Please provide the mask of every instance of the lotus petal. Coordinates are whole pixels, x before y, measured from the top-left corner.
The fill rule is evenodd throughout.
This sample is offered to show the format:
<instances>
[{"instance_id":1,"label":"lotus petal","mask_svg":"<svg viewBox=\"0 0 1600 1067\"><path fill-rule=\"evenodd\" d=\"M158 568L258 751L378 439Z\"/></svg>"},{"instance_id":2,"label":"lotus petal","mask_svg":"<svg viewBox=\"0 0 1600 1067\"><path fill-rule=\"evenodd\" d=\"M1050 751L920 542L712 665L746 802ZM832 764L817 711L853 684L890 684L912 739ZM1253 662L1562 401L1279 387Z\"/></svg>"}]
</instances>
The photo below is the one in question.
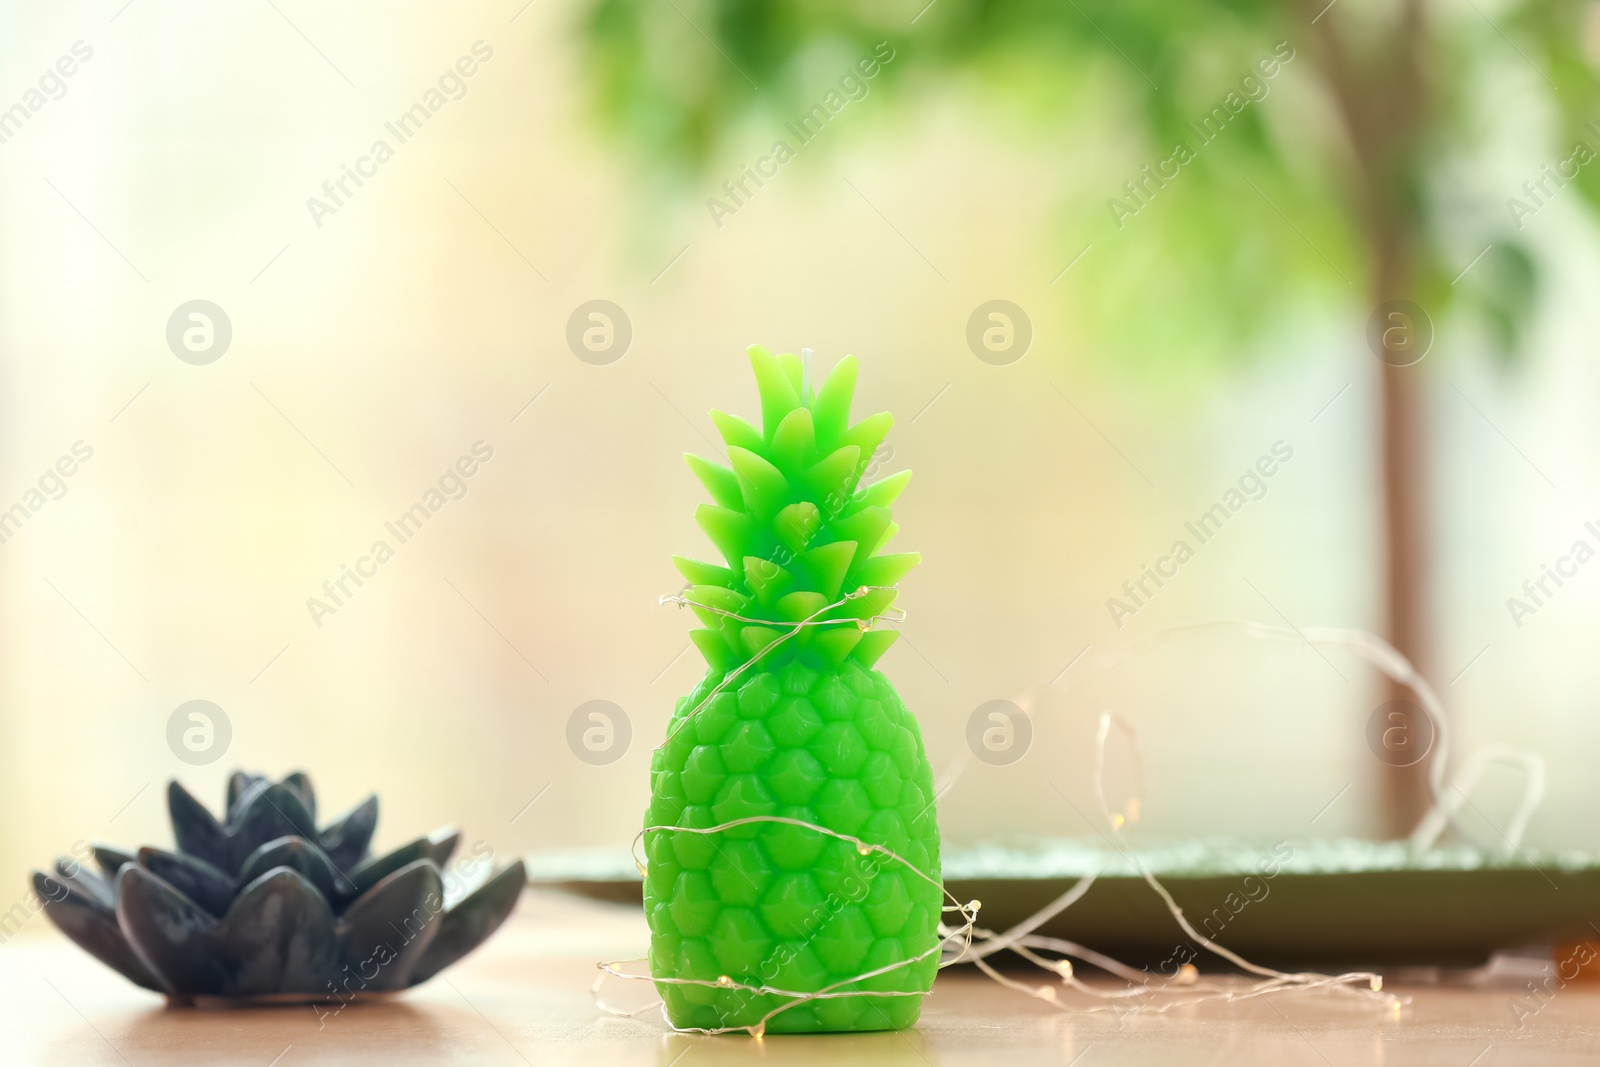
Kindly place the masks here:
<instances>
[{"instance_id":1,"label":"lotus petal","mask_svg":"<svg viewBox=\"0 0 1600 1067\"><path fill-rule=\"evenodd\" d=\"M54 864L54 877L87 894L109 912L114 904L114 895L109 880L98 871L85 867L76 860L69 857L59 857Z\"/></svg>"},{"instance_id":2,"label":"lotus petal","mask_svg":"<svg viewBox=\"0 0 1600 1067\"><path fill-rule=\"evenodd\" d=\"M358 895L364 893L382 879L419 859L429 859L442 868L460 840L460 833L449 828L443 828L430 835L410 842L385 855L370 859L348 873Z\"/></svg>"},{"instance_id":3,"label":"lotus petal","mask_svg":"<svg viewBox=\"0 0 1600 1067\"><path fill-rule=\"evenodd\" d=\"M137 985L158 992L162 991L162 985L131 948L118 925L115 913L58 879L37 871L32 876L34 888L50 921L78 946Z\"/></svg>"},{"instance_id":4,"label":"lotus petal","mask_svg":"<svg viewBox=\"0 0 1600 1067\"><path fill-rule=\"evenodd\" d=\"M169 784L169 811L176 843L179 851L201 859L220 869L228 871L236 869L231 859L231 845L223 828L203 805L175 780Z\"/></svg>"},{"instance_id":5,"label":"lotus petal","mask_svg":"<svg viewBox=\"0 0 1600 1067\"><path fill-rule=\"evenodd\" d=\"M445 913L436 936L412 974L411 985L419 984L456 962L490 937L508 917L518 901L526 882L526 874L522 862L518 859Z\"/></svg>"},{"instance_id":6,"label":"lotus petal","mask_svg":"<svg viewBox=\"0 0 1600 1067\"><path fill-rule=\"evenodd\" d=\"M327 855L317 845L298 836L286 836L264 844L247 858L239 871L238 878L240 882L250 882L274 868L287 867L300 873L333 905L335 901L353 895L353 887L333 866Z\"/></svg>"},{"instance_id":7,"label":"lotus petal","mask_svg":"<svg viewBox=\"0 0 1600 1067\"><path fill-rule=\"evenodd\" d=\"M143 868L158 877L213 916L220 919L226 914L233 899L236 886L235 880L205 861L192 856L146 847L139 850L137 863Z\"/></svg>"},{"instance_id":8,"label":"lotus petal","mask_svg":"<svg viewBox=\"0 0 1600 1067\"><path fill-rule=\"evenodd\" d=\"M269 779L258 777L242 786L236 799L226 810L222 823L229 836L235 832L243 816L257 796L273 784Z\"/></svg>"},{"instance_id":9,"label":"lotus petal","mask_svg":"<svg viewBox=\"0 0 1600 1067\"><path fill-rule=\"evenodd\" d=\"M337 974L337 948L333 913L321 893L297 871L279 867L247 884L211 938L223 973L215 987L200 991L228 996L260 996L269 994L323 992Z\"/></svg>"},{"instance_id":10,"label":"lotus petal","mask_svg":"<svg viewBox=\"0 0 1600 1067\"><path fill-rule=\"evenodd\" d=\"M338 924L337 934L340 952L348 973L353 972L364 981L363 989L382 991L401 989L413 983L413 972L434 941L444 916L443 887L438 867L427 858L415 860L381 880L348 907Z\"/></svg>"},{"instance_id":11,"label":"lotus petal","mask_svg":"<svg viewBox=\"0 0 1600 1067\"><path fill-rule=\"evenodd\" d=\"M373 794L354 809L321 831L318 840L338 871L350 872L367 858L369 845L378 820L378 798Z\"/></svg>"},{"instance_id":12,"label":"lotus petal","mask_svg":"<svg viewBox=\"0 0 1600 1067\"><path fill-rule=\"evenodd\" d=\"M236 873L247 858L265 843L287 836L297 836L315 839L316 832L314 823L297 793L291 788L282 784L273 784L247 794L241 803L236 824L231 831L231 864L223 870Z\"/></svg>"},{"instance_id":13,"label":"lotus petal","mask_svg":"<svg viewBox=\"0 0 1600 1067\"><path fill-rule=\"evenodd\" d=\"M308 814L314 822L316 814L316 803L314 789L308 776L303 771L296 771L286 776L282 781L283 785L296 793Z\"/></svg>"},{"instance_id":14,"label":"lotus petal","mask_svg":"<svg viewBox=\"0 0 1600 1067\"><path fill-rule=\"evenodd\" d=\"M236 770L230 775L225 800L225 818L230 821L244 796L267 780L262 776Z\"/></svg>"},{"instance_id":15,"label":"lotus petal","mask_svg":"<svg viewBox=\"0 0 1600 1067\"><path fill-rule=\"evenodd\" d=\"M461 832L453 827L447 827L436 830L427 837L431 849L430 856L441 870L446 866L456 850L462 838Z\"/></svg>"},{"instance_id":16,"label":"lotus petal","mask_svg":"<svg viewBox=\"0 0 1600 1067\"><path fill-rule=\"evenodd\" d=\"M97 863L109 879L114 879L121 867L126 864L135 862L135 857L119 849L109 846L97 844L90 846Z\"/></svg>"},{"instance_id":17,"label":"lotus petal","mask_svg":"<svg viewBox=\"0 0 1600 1067\"><path fill-rule=\"evenodd\" d=\"M485 884L496 874L491 856L466 861L452 869L448 867L441 870L441 875L445 885L446 910L452 909Z\"/></svg>"},{"instance_id":18,"label":"lotus petal","mask_svg":"<svg viewBox=\"0 0 1600 1067\"><path fill-rule=\"evenodd\" d=\"M168 993L185 997L216 992L229 977L228 969L214 951L214 934L220 922L161 878L135 864L122 868L116 880L116 918L131 947Z\"/></svg>"}]
</instances>

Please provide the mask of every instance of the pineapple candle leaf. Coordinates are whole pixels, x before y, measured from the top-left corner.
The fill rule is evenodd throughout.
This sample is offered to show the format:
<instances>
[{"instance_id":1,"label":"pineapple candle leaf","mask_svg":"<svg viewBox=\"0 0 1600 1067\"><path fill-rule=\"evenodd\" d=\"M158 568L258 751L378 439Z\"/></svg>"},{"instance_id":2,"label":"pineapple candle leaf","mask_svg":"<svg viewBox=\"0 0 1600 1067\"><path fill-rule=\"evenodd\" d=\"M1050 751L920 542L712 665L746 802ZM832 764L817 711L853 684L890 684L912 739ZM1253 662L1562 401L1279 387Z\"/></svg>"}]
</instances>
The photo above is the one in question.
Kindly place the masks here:
<instances>
[{"instance_id":1,"label":"pineapple candle leaf","mask_svg":"<svg viewBox=\"0 0 1600 1067\"><path fill-rule=\"evenodd\" d=\"M649 964L673 1026L686 1029L791 1032L895 1029L913 1025L937 970L942 893L932 774L916 720L876 664L898 635L880 626L896 597L895 585L918 561L918 554L884 552L896 531L889 507L909 481L908 471L862 487L862 473L893 422L887 412L849 423L858 363L847 355L817 388L801 358L756 347L748 351L760 395L761 427L716 410L710 414L727 445L728 466L691 454L687 464L711 496L695 516L720 558L716 563L673 557L689 588L682 598L701 624L690 636L708 664L706 676L677 706L666 741L654 752L645 839L645 903L652 932Z\"/></svg>"}]
</instances>

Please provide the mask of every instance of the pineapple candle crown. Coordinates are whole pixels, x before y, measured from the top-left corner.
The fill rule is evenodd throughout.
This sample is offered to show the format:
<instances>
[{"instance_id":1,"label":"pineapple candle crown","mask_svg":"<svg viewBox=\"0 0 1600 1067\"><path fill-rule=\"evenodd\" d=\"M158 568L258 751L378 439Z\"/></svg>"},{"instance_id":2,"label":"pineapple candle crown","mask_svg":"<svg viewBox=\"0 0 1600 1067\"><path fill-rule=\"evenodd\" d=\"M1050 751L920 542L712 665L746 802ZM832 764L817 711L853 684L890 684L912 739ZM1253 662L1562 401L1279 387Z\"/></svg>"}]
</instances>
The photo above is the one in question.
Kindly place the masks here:
<instances>
[{"instance_id":1,"label":"pineapple candle crown","mask_svg":"<svg viewBox=\"0 0 1600 1067\"><path fill-rule=\"evenodd\" d=\"M868 628L894 603L896 583L921 559L918 553L881 553L897 530L889 508L910 479L908 470L863 487L859 482L872 456L894 422L887 412L848 422L858 363L852 355L842 358L819 388L813 388L807 363L792 353L775 355L760 345L747 350L760 392L761 427L714 409L710 414L727 445L728 467L691 454L685 457L715 502L698 506L695 519L726 561L726 566L674 556L674 562L691 586L685 597L704 626L690 634L713 672L725 673L764 655L775 642L785 641L785 652L794 657L818 659L836 668L851 660L869 669L895 641L897 632Z\"/></svg>"}]
</instances>

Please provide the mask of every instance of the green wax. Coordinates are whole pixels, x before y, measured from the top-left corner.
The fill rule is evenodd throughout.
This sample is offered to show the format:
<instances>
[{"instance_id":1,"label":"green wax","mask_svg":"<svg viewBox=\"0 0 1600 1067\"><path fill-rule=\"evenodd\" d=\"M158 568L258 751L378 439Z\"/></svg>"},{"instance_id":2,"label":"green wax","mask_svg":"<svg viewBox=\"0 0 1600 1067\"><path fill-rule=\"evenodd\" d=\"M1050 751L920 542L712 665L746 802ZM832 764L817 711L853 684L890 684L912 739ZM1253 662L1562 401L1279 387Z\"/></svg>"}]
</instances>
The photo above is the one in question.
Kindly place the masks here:
<instances>
[{"instance_id":1,"label":"green wax","mask_svg":"<svg viewBox=\"0 0 1600 1067\"><path fill-rule=\"evenodd\" d=\"M762 427L713 411L728 448L730 469L692 455L688 461L715 500L696 516L727 565L674 559L692 586L686 595L704 627L690 634L709 665L702 683L679 702L665 742L654 752L646 826L709 828L749 817L780 817L827 828L851 840L792 823L757 821L704 834L656 829L646 834L645 904L651 928L650 968L674 1026L713 1029L755 1026L774 1009L793 1003L764 1025L768 1032L891 1029L913 1025L937 971L937 929L943 904L933 781L917 722L875 663L895 640L895 631L857 625L885 613L895 598L894 584L919 561L917 554L880 552L896 530L888 510L910 472L860 486L861 474L893 421L886 413L848 424L857 363L846 356L814 394L800 358L754 347L749 352L761 395ZM737 986L804 992L907 994L831 996L801 1001ZM793 631L797 621L843 620ZM686 979L723 986L671 983L661 979Z\"/></svg>"}]
</instances>

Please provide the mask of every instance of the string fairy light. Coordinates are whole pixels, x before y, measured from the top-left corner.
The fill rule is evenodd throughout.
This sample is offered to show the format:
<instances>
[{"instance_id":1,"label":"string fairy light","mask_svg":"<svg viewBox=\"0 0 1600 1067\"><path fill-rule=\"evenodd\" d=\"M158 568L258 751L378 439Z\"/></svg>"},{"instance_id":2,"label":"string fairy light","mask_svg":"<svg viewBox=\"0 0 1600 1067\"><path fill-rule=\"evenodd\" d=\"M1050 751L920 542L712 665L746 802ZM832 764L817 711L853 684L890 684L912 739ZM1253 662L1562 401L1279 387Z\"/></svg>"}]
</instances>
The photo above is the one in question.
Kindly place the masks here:
<instances>
[{"instance_id":1,"label":"string fairy light","mask_svg":"<svg viewBox=\"0 0 1600 1067\"><path fill-rule=\"evenodd\" d=\"M1220 619L1164 628L1139 642L1109 654L1067 686L1067 691L1082 686L1099 673L1146 655L1171 642L1208 631L1231 629L1258 641L1311 645L1315 649L1341 650L1356 655L1391 680L1410 690L1434 727L1434 742L1427 777L1431 805L1414 828L1409 843L1415 853L1434 847L1446 828L1480 851L1495 852L1497 847L1486 845L1458 818L1459 809L1487 763L1498 762L1523 770L1526 782L1524 795L1498 849L1505 854L1514 853L1546 786L1544 761L1538 754L1495 747L1473 755L1447 790L1446 778L1451 748L1452 726L1437 692L1408 659L1383 638L1363 630L1314 627L1300 629L1237 619Z\"/></svg>"},{"instance_id":2,"label":"string fairy light","mask_svg":"<svg viewBox=\"0 0 1600 1067\"><path fill-rule=\"evenodd\" d=\"M628 973L624 968L643 960L603 962L593 989L598 1005L608 1013L630 1017L656 1005L631 1011L614 1009L602 1000L602 987L606 978L743 991L752 995L784 997L786 1001L751 1024L713 1028L672 1027L680 1032L715 1034L743 1031L758 1038L764 1035L768 1021L782 1012L813 1000L863 996L878 997L922 996L921 992L864 990L848 987L915 964L936 954L941 957L941 968L961 958L970 945L981 901L960 902L939 882L911 862L885 846L803 820L780 816L749 816L706 827L648 825L634 837L631 849L636 867L643 877L649 868L638 850L647 834L661 832L712 835L746 825L761 823L783 824L819 833L851 844L861 857L879 855L904 867L924 881L939 888L947 901L940 914L958 913L963 921L955 926L941 920L935 945L920 953L827 985L816 991L797 991L737 981L728 975L719 975L716 980L664 977ZM854 625L864 632L878 622L902 622L906 614L896 609L867 616L826 619L821 617L875 591L893 590L893 586L861 586L793 624L763 649L763 656L753 657L726 674L698 703L678 717L658 749L666 745L689 720L702 711L710 702L763 657L810 626ZM751 618L674 593L659 598L659 603L699 609L740 622L771 625L774 620Z\"/></svg>"},{"instance_id":3,"label":"string fairy light","mask_svg":"<svg viewBox=\"0 0 1600 1067\"><path fill-rule=\"evenodd\" d=\"M1253 978L1206 978L1188 961L1171 976L1155 976L1069 940L1036 934L1035 930L1082 899L1099 875L1091 870L1048 905L1000 934L977 926L978 899L962 904L936 879L885 846L803 820L761 814L705 827L649 825L637 833L630 849L642 877L649 869L639 850L648 833L716 834L754 823L781 823L851 843L860 856L880 855L939 888L947 901L941 915L960 915L957 924L941 920L934 945L920 953L807 992L740 981L726 974L710 979L660 977L627 971L645 960L601 962L593 990L597 1005L609 1014L631 1017L659 1006L668 1026L681 1032L716 1034L742 1031L760 1039L774 1016L809 1001L843 997L922 996L920 992L864 990L858 984L938 955L940 969L968 962L996 983L1067 1012L1160 1012L1210 1001L1235 1002L1282 992L1337 994L1376 1001L1397 1017L1410 998L1383 991L1383 977L1375 972L1286 972L1256 964L1197 931L1163 884L1132 852L1121 850L1188 938ZM1168 629L1101 662L1096 672L1148 653L1153 647L1185 634L1223 626L1236 627L1255 639L1300 641L1352 651L1412 690L1434 723L1437 754L1428 774L1434 803L1413 835L1412 847L1429 848L1447 825L1462 833L1452 808L1443 802L1447 732L1443 706L1429 684L1398 651L1378 637L1359 630L1295 630L1242 620L1224 620ZM703 987L780 998L783 1002L752 1023L709 1028L673 1026L661 1003L630 1010L608 1004L603 990L608 979ZM1100 714L1096 730L1093 787L1102 817L1118 840L1141 813L1144 778L1138 731L1108 710ZM906 614L899 609L862 618L823 619L823 615L884 587L864 586L794 623L756 656L726 674L698 703L678 717L662 745L764 655L810 626L855 625L866 632L877 622L902 622ZM1119 811L1112 811L1104 787L1106 746L1114 727L1128 739L1135 766L1135 789ZM1055 978L1052 984L1034 985L998 971L988 957L1007 950ZM691 607L741 622L771 625L773 620L751 618L671 593L659 602ZM1090 984L1077 977L1074 958L1125 981L1123 989ZM1528 809L1542 792L1543 778L1530 764ZM1064 988L1097 1002L1087 1006L1065 1003L1058 990ZM966 769L964 760L949 778L945 789Z\"/></svg>"},{"instance_id":4,"label":"string fairy light","mask_svg":"<svg viewBox=\"0 0 1600 1067\"><path fill-rule=\"evenodd\" d=\"M941 968L960 958L970 945L980 901L974 900L961 904L943 885L892 849L806 821L778 816L750 816L703 828L662 825L646 827L635 836L632 849L636 865L643 875L647 868L637 851L646 834L654 832L681 832L709 835L749 824L775 823L804 828L852 844L860 856L880 855L901 865L926 882L938 887L948 902L942 909L942 914L958 913L964 921L957 927L941 921L935 945L920 953L852 976L813 991L793 991L767 985L752 985L721 974L716 980L686 978L658 977L629 973L622 968L641 960L605 962L597 965L602 972L592 989L601 1008L609 1013L631 1017L656 1005L632 1011L610 1009L600 998L602 986L607 976L625 980L742 991L757 996L777 996L787 1000L750 1024L710 1028L672 1026L679 1032L713 1035L741 1031L758 1038L764 1035L768 1021L779 1014L808 1001L849 997L900 997L925 995L916 991L886 991L846 988L871 979L913 965L936 954L941 956ZM956 952L944 959L953 946Z\"/></svg>"},{"instance_id":5,"label":"string fairy light","mask_svg":"<svg viewBox=\"0 0 1600 1067\"><path fill-rule=\"evenodd\" d=\"M898 608L866 617L820 618L826 613L876 591L893 590L893 586L863 585L800 620L794 622L791 628L766 646L761 655L746 660L734 670L725 674L715 687L695 706L677 719L658 748L664 747L693 716L699 713L720 693L767 654L809 626L854 625L864 632L869 631L875 622L904 622L905 612ZM774 620L748 617L728 610L692 600L680 594L663 594L657 602L661 605L672 604L706 611L736 621L765 626L773 625Z\"/></svg>"}]
</instances>

